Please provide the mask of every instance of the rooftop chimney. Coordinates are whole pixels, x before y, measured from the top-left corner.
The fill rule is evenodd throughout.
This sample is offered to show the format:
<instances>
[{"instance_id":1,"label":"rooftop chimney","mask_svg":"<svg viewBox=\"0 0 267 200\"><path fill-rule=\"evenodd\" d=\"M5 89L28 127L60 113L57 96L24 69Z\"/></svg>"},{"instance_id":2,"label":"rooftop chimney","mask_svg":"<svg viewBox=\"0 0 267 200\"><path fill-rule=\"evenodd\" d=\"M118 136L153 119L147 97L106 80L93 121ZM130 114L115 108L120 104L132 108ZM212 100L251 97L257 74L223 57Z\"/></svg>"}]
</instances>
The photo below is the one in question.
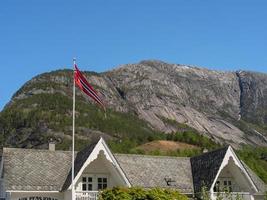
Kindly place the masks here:
<instances>
[{"instance_id":1,"label":"rooftop chimney","mask_svg":"<svg viewBox=\"0 0 267 200\"><path fill-rule=\"evenodd\" d=\"M205 148L203 149L203 153L205 153L209 152L209 150Z\"/></svg>"},{"instance_id":2,"label":"rooftop chimney","mask_svg":"<svg viewBox=\"0 0 267 200\"><path fill-rule=\"evenodd\" d=\"M55 143L52 138L49 140L49 148L47 148L51 151L55 151Z\"/></svg>"}]
</instances>

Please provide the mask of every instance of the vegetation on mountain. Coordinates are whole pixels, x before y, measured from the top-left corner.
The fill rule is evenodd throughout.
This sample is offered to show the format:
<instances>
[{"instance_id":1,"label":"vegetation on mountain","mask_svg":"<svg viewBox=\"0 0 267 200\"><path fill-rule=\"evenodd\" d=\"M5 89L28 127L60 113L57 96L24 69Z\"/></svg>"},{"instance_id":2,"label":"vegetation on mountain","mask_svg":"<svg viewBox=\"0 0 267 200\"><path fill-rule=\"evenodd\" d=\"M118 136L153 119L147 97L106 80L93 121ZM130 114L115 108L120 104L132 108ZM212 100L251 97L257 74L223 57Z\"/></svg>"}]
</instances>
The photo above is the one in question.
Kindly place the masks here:
<instances>
[{"instance_id":1,"label":"vegetation on mountain","mask_svg":"<svg viewBox=\"0 0 267 200\"><path fill-rule=\"evenodd\" d=\"M188 156L192 156L199 155L204 152L203 151L204 149L209 150L213 150L217 148L220 148L222 146L220 144L216 143L206 136L202 134L201 134L195 129L185 124L182 124L175 121L174 120L164 119L164 121L172 125L172 126L176 126L179 131L168 134L165 134L160 137L164 139L167 141L182 142L181 143L189 144L187 148L180 148L163 150L167 148L161 147L160 149L161 145L157 145L157 149L154 144L153 147L147 148L145 149L143 144L143 148L139 146L136 148L130 151L130 153L148 154L153 155L177 156L181 157ZM150 143L145 143L146 146Z\"/></svg>"},{"instance_id":2,"label":"vegetation on mountain","mask_svg":"<svg viewBox=\"0 0 267 200\"><path fill-rule=\"evenodd\" d=\"M255 173L266 183L267 183L267 148L265 147L260 147L244 146L243 148L237 151L237 152L239 156Z\"/></svg>"},{"instance_id":3,"label":"vegetation on mountain","mask_svg":"<svg viewBox=\"0 0 267 200\"><path fill-rule=\"evenodd\" d=\"M213 141L213 140L202 134L195 129L185 124L179 123L173 120L167 120L169 121L177 127L178 131L174 133L169 134L166 136L167 140L177 141L184 142L189 144L196 145L200 147L205 148L209 150L210 150L221 147L219 146L221 145L217 143Z\"/></svg>"},{"instance_id":4,"label":"vegetation on mountain","mask_svg":"<svg viewBox=\"0 0 267 200\"><path fill-rule=\"evenodd\" d=\"M59 93L54 93L53 95L45 94L40 94L34 95L25 99L18 100L11 105L10 105L9 109L5 109L0 116L1 128L5 141L9 142L10 145L17 146L30 144L33 145L37 142L43 143L47 143L49 137L55 138L55 134L62 132L57 136L67 145L65 146L61 144L61 148L65 150L69 148L68 143L64 140L69 140L67 136L71 136L72 130L72 114L71 110L72 106L72 99ZM118 141L122 141L126 142L129 138L132 144L126 148L133 147L149 139L159 138L164 135L151 129L145 122L130 114L117 112L108 109L106 114L95 106L85 102L81 101L77 97L76 106L76 136L85 135L84 131L97 130L107 134ZM23 137L26 130L30 136L29 141L25 141ZM118 144L116 148L118 152L122 145ZM90 140L90 135L87 139Z\"/></svg>"},{"instance_id":5,"label":"vegetation on mountain","mask_svg":"<svg viewBox=\"0 0 267 200\"><path fill-rule=\"evenodd\" d=\"M148 152L159 149L163 152L174 151L180 149L178 150L191 149L196 149L200 148L198 146L185 143L181 142L174 141L162 140L155 140L141 145L136 148L144 151L147 152Z\"/></svg>"}]
</instances>

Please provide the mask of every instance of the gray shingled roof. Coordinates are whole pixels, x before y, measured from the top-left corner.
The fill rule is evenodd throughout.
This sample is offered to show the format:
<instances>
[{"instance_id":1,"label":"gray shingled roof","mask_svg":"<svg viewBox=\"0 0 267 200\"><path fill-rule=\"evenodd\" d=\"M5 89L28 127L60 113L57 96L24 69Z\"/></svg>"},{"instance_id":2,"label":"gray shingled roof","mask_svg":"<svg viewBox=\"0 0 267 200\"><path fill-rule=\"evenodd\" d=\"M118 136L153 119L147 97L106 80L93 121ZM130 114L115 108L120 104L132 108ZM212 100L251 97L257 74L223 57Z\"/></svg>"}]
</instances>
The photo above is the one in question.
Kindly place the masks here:
<instances>
[{"instance_id":1,"label":"gray shingled roof","mask_svg":"<svg viewBox=\"0 0 267 200\"><path fill-rule=\"evenodd\" d=\"M36 191L59 191L64 183L71 166L71 152L59 151L40 150L32 149L27 149L3 148L4 170L4 175L6 190Z\"/></svg>"},{"instance_id":2,"label":"gray shingled roof","mask_svg":"<svg viewBox=\"0 0 267 200\"><path fill-rule=\"evenodd\" d=\"M199 156L193 157L189 160L191 160L192 170L194 189L195 193L196 193L200 192L202 187L206 186L209 190L215 178L220 167L224 157L228 148L228 146L223 148L203 154Z\"/></svg>"},{"instance_id":3,"label":"gray shingled roof","mask_svg":"<svg viewBox=\"0 0 267 200\"><path fill-rule=\"evenodd\" d=\"M256 186L260 193L263 193L267 191L267 185L252 171L242 160L241 162L248 173L252 180Z\"/></svg>"},{"instance_id":4,"label":"gray shingled roof","mask_svg":"<svg viewBox=\"0 0 267 200\"><path fill-rule=\"evenodd\" d=\"M136 155L118 154L114 154L115 157L120 165L122 169L125 173L132 186L139 186L147 188L156 187L169 188L173 188L178 189L182 192L187 193L193 193L193 183L191 169L190 158L167 157L163 156L156 156ZM171 180L170 185L167 184L167 180Z\"/></svg>"}]
</instances>

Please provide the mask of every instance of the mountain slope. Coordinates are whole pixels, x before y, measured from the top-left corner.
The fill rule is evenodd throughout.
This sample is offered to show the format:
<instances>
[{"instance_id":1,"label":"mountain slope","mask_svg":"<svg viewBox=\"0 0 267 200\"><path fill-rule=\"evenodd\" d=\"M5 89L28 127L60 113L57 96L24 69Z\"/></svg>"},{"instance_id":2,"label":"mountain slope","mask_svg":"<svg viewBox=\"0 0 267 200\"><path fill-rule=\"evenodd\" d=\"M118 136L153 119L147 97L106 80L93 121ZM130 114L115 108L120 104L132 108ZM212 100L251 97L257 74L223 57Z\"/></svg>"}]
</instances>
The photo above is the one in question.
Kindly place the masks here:
<instances>
[{"instance_id":1,"label":"mountain slope","mask_svg":"<svg viewBox=\"0 0 267 200\"><path fill-rule=\"evenodd\" d=\"M267 145L266 132L266 123L267 97L267 75L247 72L230 73L214 71L193 67L167 64L159 61L144 61L135 65L127 65L114 70L106 74L117 88L124 94L124 98L126 102L134 107L139 117L149 122L156 129L166 132L177 131L176 127L167 122L172 119L180 123L184 123L207 135L215 140L220 142L225 141L235 146L242 143L246 144ZM245 89L246 85L253 85L254 89ZM255 126L249 125L246 121L253 122ZM255 107L250 105L255 102ZM255 114L256 110L260 114Z\"/></svg>"},{"instance_id":2,"label":"mountain slope","mask_svg":"<svg viewBox=\"0 0 267 200\"><path fill-rule=\"evenodd\" d=\"M85 72L88 79L102 94L108 106L107 118L105 118L103 112L90 104L90 100L78 91L76 111L77 140L80 144L86 139L92 139L99 134L109 139L118 141L129 139L136 143L162 137L159 132L169 133L179 131L186 125L192 127L217 142L230 144L238 147L242 144L247 144L261 146L267 146L267 112L267 74L247 72L220 72L189 66L170 64L159 61L143 61L137 64L128 64L104 73ZM2 139L5 145L25 147L35 147L42 148L47 144L47 140L52 137L58 140L60 148L68 148L71 133L72 97L72 70L59 70L53 72L41 74L28 82L18 91L14 95L11 101L0 114L0 131L4 134Z\"/></svg>"}]
</instances>

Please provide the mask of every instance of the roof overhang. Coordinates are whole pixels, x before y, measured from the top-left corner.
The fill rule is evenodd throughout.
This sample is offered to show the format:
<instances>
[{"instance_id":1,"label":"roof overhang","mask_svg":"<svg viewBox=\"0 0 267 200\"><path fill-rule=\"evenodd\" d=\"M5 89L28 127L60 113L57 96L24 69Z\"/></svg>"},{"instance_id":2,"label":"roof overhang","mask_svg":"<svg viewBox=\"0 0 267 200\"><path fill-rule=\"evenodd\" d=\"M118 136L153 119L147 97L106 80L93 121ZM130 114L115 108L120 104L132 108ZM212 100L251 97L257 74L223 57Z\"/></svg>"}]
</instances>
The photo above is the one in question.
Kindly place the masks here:
<instances>
[{"instance_id":1,"label":"roof overhang","mask_svg":"<svg viewBox=\"0 0 267 200\"><path fill-rule=\"evenodd\" d=\"M229 146L224 157L220 167L211 186L210 189L211 194L212 192L216 182L221 172L226 165L227 165L230 158L231 157L232 157L236 166L238 166L245 176L256 193L257 191L258 193L258 189L249 175L247 171L244 167L243 165L235 153L231 146Z\"/></svg>"},{"instance_id":2,"label":"roof overhang","mask_svg":"<svg viewBox=\"0 0 267 200\"><path fill-rule=\"evenodd\" d=\"M6 192L11 193L60 193L60 191L37 191L39 190L32 191L18 190L6 190Z\"/></svg>"},{"instance_id":3,"label":"roof overhang","mask_svg":"<svg viewBox=\"0 0 267 200\"><path fill-rule=\"evenodd\" d=\"M108 160L112 163L118 173L121 177L124 182L125 182L126 186L130 187L131 185L128 179L123 171L119 165L117 161L108 147L106 143L102 137L101 137L95 146L93 150L81 168L78 172L74 179L73 183L72 182L68 188L69 191L72 187L72 185L74 182L74 186L78 180L81 176L86 167L93 161L95 160L100 152L100 151L104 151L104 153L107 159Z\"/></svg>"}]
</instances>

